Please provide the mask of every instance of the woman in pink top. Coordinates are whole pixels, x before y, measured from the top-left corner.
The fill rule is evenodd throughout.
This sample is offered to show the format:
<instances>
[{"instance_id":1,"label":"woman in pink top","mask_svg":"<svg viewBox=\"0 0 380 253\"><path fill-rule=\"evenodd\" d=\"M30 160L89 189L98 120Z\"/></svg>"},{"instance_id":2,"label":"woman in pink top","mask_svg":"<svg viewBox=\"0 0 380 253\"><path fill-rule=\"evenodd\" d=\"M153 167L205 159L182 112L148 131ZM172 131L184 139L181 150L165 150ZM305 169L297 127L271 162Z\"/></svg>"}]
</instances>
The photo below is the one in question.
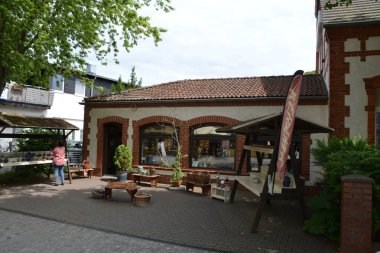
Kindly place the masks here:
<instances>
[{"instance_id":1,"label":"woman in pink top","mask_svg":"<svg viewBox=\"0 0 380 253\"><path fill-rule=\"evenodd\" d=\"M64 141L60 139L59 141L58 139L58 143L57 148L56 146L52 152L53 158L53 160L54 170L56 182L55 186L58 186L58 175L60 175L62 185L64 185L64 173L65 153Z\"/></svg>"}]
</instances>

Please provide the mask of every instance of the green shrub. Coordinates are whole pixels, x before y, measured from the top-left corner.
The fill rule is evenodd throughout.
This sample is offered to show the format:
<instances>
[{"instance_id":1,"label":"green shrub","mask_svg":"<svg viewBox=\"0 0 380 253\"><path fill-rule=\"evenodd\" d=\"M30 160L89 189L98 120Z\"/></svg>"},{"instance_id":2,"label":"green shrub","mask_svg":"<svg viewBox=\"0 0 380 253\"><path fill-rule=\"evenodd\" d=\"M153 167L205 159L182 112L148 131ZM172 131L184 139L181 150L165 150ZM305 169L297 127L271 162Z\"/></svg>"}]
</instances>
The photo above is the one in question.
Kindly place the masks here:
<instances>
[{"instance_id":1,"label":"green shrub","mask_svg":"<svg viewBox=\"0 0 380 253\"><path fill-rule=\"evenodd\" d=\"M20 152L33 151L52 150L53 149L55 145L55 141L52 139L40 138L42 139L32 138L18 138L17 141L17 145L18 149ZM53 135L54 133L48 130L40 129L28 129L24 130L21 130L20 133L25 134L34 134L49 135Z\"/></svg>"},{"instance_id":2,"label":"green shrub","mask_svg":"<svg viewBox=\"0 0 380 253\"><path fill-rule=\"evenodd\" d=\"M25 184L36 183L46 181L47 177L45 176L41 173L37 172L31 168L25 168L29 166L21 167L21 166L14 170L8 171L0 174L0 185L6 186L15 185L21 185Z\"/></svg>"},{"instance_id":3,"label":"green shrub","mask_svg":"<svg viewBox=\"0 0 380 253\"><path fill-rule=\"evenodd\" d=\"M114 163L117 168L117 170L122 171L126 171L131 172L132 170L132 152L129 147L128 147L123 144L122 144L117 147L117 148L114 155Z\"/></svg>"},{"instance_id":4,"label":"green shrub","mask_svg":"<svg viewBox=\"0 0 380 253\"><path fill-rule=\"evenodd\" d=\"M322 141L317 141L317 147L311 150L318 164L322 166L324 170L325 186L320 195L315 197L308 202L308 206L313 210L313 214L311 218L305 221L304 227L306 231L316 234L321 234L325 235L330 239L335 241L339 240L340 232L340 220L341 182L341 177L345 175L354 174L358 174L370 177L375 180L373 199L373 233L380 229L379 209L380 210L380 152L369 144L364 140L359 138L349 139L348 138L340 140L335 138L330 138L328 142Z\"/></svg>"}]
</instances>

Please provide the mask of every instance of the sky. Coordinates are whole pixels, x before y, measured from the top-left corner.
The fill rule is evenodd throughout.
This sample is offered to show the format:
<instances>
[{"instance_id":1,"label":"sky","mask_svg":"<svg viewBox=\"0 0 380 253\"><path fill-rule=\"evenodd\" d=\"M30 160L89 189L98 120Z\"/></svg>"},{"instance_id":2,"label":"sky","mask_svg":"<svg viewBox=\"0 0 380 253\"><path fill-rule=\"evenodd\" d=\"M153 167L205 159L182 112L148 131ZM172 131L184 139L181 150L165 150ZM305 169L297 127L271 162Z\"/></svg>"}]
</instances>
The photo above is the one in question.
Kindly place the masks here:
<instances>
[{"instance_id":1,"label":"sky","mask_svg":"<svg viewBox=\"0 0 380 253\"><path fill-rule=\"evenodd\" d=\"M138 78L142 78L144 86L148 86L163 83L187 79L223 78L284 75L291 75L298 69L309 71L315 69L316 21L314 14L314 0L293 0L289 1L277 0L172 0L172 6L176 9L168 13L152 11L147 11L153 25L169 29L162 35L163 39L156 47L150 38L140 41L138 45L127 52L121 49L119 57L120 64L110 64L103 66L99 63L90 59L90 63L96 65L96 74L115 79L121 76L123 81L127 81L133 65Z\"/></svg>"}]
</instances>

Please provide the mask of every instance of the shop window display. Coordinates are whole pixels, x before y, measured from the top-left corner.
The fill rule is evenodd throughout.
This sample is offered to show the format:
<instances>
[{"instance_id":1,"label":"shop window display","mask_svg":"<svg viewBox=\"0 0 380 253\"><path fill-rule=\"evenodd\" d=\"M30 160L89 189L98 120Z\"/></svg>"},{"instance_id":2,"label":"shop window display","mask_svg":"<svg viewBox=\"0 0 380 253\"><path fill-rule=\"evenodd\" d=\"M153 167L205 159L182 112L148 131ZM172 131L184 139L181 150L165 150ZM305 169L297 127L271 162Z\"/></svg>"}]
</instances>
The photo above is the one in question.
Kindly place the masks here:
<instances>
[{"instance_id":1,"label":"shop window display","mask_svg":"<svg viewBox=\"0 0 380 253\"><path fill-rule=\"evenodd\" d=\"M178 136L178 129L172 126L161 124L153 124L141 127L140 133L140 163L143 164L160 165L164 162L171 164L175 161L177 150L178 145L175 136Z\"/></svg>"},{"instance_id":2,"label":"shop window display","mask_svg":"<svg viewBox=\"0 0 380 253\"><path fill-rule=\"evenodd\" d=\"M217 125L201 125L203 126L198 126L191 129L190 140L191 146L190 163L190 167L195 168L204 168L216 170L234 170L235 160L235 137L233 134L221 133L217 133L216 129L222 127Z\"/></svg>"}]
</instances>

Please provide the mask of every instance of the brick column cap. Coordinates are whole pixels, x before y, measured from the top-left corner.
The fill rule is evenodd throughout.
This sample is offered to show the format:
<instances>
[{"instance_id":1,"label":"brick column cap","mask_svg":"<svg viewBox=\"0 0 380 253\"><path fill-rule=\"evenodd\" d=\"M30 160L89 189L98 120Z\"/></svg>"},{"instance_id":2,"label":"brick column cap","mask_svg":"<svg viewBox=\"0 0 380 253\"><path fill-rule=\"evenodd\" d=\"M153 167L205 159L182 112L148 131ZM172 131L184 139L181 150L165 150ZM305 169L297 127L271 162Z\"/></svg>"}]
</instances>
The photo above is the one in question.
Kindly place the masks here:
<instances>
[{"instance_id":1,"label":"brick column cap","mask_svg":"<svg viewBox=\"0 0 380 253\"><path fill-rule=\"evenodd\" d=\"M349 174L351 175L346 175L341 177L341 181L344 182L348 182L365 183L369 183L374 184L375 180L371 178L363 175L357 174Z\"/></svg>"}]
</instances>

